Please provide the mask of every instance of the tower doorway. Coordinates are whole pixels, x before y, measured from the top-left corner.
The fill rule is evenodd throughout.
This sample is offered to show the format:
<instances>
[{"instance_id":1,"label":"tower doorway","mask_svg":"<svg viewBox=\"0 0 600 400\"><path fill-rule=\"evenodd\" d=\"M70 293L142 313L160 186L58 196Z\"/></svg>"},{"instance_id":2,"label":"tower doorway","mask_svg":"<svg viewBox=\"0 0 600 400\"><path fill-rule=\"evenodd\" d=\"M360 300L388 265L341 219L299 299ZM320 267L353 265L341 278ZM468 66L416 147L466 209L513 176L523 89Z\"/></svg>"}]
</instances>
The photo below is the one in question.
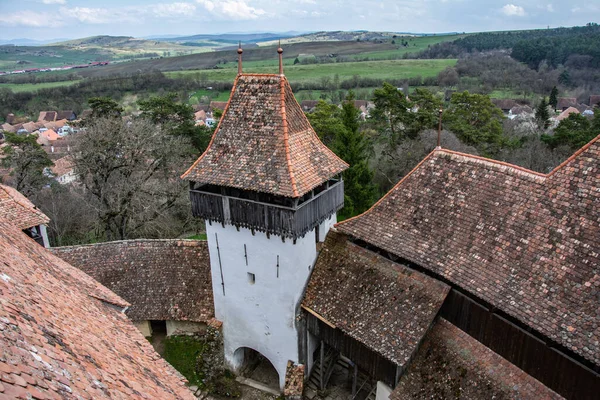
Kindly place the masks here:
<instances>
[{"instance_id":1,"label":"tower doorway","mask_svg":"<svg viewBox=\"0 0 600 400\"><path fill-rule=\"evenodd\" d=\"M238 366L238 374L263 384L278 391L280 390L280 381L278 372L268 358L267 358L256 350L246 347L240 347L234 352L234 356L236 363Z\"/></svg>"}]
</instances>

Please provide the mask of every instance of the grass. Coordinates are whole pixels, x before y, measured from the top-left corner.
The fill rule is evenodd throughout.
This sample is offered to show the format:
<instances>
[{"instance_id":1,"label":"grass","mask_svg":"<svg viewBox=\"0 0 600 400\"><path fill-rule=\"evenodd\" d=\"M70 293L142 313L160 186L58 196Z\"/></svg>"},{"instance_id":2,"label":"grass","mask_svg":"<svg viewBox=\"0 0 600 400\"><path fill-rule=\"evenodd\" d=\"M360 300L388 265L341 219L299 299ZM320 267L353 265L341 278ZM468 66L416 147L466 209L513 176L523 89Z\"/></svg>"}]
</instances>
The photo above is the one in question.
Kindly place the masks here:
<instances>
[{"instance_id":1,"label":"grass","mask_svg":"<svg viewBox=\"0 0 600 400\"><path fill-rule=\"evenodd\" d=\"M197 373L195 368L197 358L205 351L205 344L193 336L174 336L165 338L165 348L163 357L168 362L188 380L190 385L202 385L201 377Z\"/></svg>"},{"instance_id":2,"label":"grass","mask_svg":"<svg viewBox=\"0 0 600 400\"><path fill-rule=\"evenodd\" d=\"M230 90L224 91L219 91L213 90L201 89L191 94L188 103L193 104L202 103L202 98L207 97L211 101L228 101L230 94Z\"/></svg>"},{"instance_id":3,"label":"grass","mask_svg":"<svg viewBox=\"0 0 600 400\"><path fill-rule=\"evenodd\" d=\"M78 80L74 81L50 82L37 83L35 84L29 83L24 84L6 83L0 83L0 88L6 88L10 89L14 92L30 92L42 89L69 86L79 82Z\"/></svg>"},{"instance_id":4,"label":"grass","mask_svg":"<svg viewBox=\"0 0 600 400\"><path fill-rule=\"evenodd\" d=\"M382 60L401 56L407 53L416 53L422 51L435 44L445 42L452 41L467 36L465 35L446 35L442 36L432 36L416 37L412 38L408 37L399 37L395 39L395 43L398 48L393 50L387 50L368 52L364 52L353 57L356 59L364 59L365 57L369 57L369 59L377 59ZM405 47L400 44L403 42L408 42L408 46Z\"/></svg>"},{"instance_id":5,"label":"grass","mask_svg":"<svg viewBox=\"0 0 600 400\"><path fill-rule=\"evenodd\" d=\"M187 239L198 240L207 240L207 234L205 233L202 233L198 234L187 237Z\"/></svg>"},{"instance_id":6,"label":"grass","mask_svg":"<svg viewBox=\"0 0 600 400\"><path fill-rule=\"evenodd\" d=\"M457 59L443 59L441 60L390 60L325 64L297 65L286 66L285 73L289 80L295 82L308 82L315 81L323 77L332 77L337 74L341 80L352 78L355 74L363 78L387 79L403 79L418 76L435 76L447 66L455 66ZM218 82L232 82L238 71L233 67L214 70L206 70L202 71L207 81ZM174 78L184 77L189 74L194 74L200 71L189 71L165 72L167 76ZM258 67L250 69L256 73L277 73L274 67Z\"/></svg>"},{"instance_id":7,"label":"grass","mask_svg":"<svg viewBox=\"0 0 600 400\"><path fill-rule=\"evenodd\" d=\"M500 90L495 90L489 93L490 98L501 99L527 100L529 100L533 104L539 102L542 96L538 94L532 93L527 93L526 95L521 91L512 90L508 89L504 89Z\"/></svg>"}]
</instances>

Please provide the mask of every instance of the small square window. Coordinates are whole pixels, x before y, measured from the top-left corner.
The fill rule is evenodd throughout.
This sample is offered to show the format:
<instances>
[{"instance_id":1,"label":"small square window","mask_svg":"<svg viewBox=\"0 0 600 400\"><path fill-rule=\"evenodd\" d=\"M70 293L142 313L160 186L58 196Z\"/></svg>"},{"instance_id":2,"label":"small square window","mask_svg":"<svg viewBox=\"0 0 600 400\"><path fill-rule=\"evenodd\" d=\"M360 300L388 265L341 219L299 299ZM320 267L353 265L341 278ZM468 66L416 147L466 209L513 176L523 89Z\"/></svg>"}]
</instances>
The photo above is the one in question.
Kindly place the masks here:
<instances>
[{"instance_id":1,"label":"small square window","mask_svg":"<svg viewBox=\"0 0 600 400\"><path fill-rule=\"evenodd\" d=\"M248 276L248 280L250 284L255 284L255 274L253 273L248 272L247 274Z\"/></svg>"}]
</instances>

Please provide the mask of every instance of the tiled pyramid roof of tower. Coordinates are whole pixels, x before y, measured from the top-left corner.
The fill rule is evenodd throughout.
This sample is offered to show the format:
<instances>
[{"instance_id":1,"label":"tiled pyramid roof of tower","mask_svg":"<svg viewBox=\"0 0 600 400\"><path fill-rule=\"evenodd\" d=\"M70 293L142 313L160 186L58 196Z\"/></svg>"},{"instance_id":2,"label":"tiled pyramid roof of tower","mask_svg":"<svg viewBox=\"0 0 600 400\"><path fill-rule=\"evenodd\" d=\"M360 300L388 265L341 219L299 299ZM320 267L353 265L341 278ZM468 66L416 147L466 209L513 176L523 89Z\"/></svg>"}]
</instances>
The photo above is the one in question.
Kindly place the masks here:
<instances>
[{"instance_id":1,"label":"tiled pyramid roof of tower","mask_svg":"<svg viewBox=\"0 0 600 400\"><path fill-rule=\"evenodd\" d=\"M600 317L598 305L600 298L600 135L548 175L541 174L499 162L445 150L434 151L372 208L362 215L338 224L339 230L429 270L498 308L547 337L579 354L596 365L600 365Z\"/></svg>"},{"instance_id":2,"label":"tiled pyramid roof of tower","mask_svg":"<svg viewBox=\"0 0 600 400\"><path fill-rule=\"evenodd\" d=\"M208 247L206 241L188 240L153 240L142 239L138 240L120 241L87 245L52 248L52 252L71 264L79 268L132 304L125 313L134 321L151 320L183 320L205 322L214 316L214 308Z\"/></svg>"},{"instance_id":3,"label":"tiled pyramid roof of tower","mask_svg":"<svg viewBox=\"0 0 600 400\"><path fill-rule=\"evenodd\" d=\"M3 218L9 221L21 229L27 229L38 225L47 224L50 219L23 195L14 188L0 184L0 218Z\"/></svg>"},{"instance_id":4,"label":"tiled pyramid roof of tower","mask_svg":"<svg viewBox=\"0 0 600 400\"><path fill-rule=\"evenodd\" d=\"M265 75L243 74L237 77L233 87L231 96L207 150L182 177L197 182L267 193L293 198L301 196L346 169L348 165L339 158L320 141L293 95L290 85L284 75Z\"/></svg>"},{"instance_id":5,"label":"tiled pyramid roof of tower","mask_svg":"<svg viewBox=\"0 0 600 400\"><path fill-rule=\"evenodd\" d=\"M449 291L449 287L443 283L412 270L349 242L346 235L331 230L328 234L313 271L302 305L308 310L327 320L345 333L398 365L402 366L410 360L422 338L430 327Z\"/></svg>"},{"instance_id":6,"label":"tiled pyramid roof of tower","mask_svg":"<svg viewBox=\"0 0 600 400\"><path fill-rule=\"evenodd\" d=\"M426 337L416 356L390 396L390 400L417 399L448 399L453 398L486 400L491 399L505 400L512 399L531 400L546 399L562 399L562 397L491 350L444 319L439 319Z\"/></svg>"},{"instance_id":7,"label":"tiled pyramid roof of tower","mask_svg":"<svg viewBox=\"0 0 600 400\"><path fill-rule=\"evenodd\" d=\"M0 399L14 399L18 398L53 399L73 398L90 399L118 398L123 399L195 399L185 385L185 379L156 353L150 344L120 310L128 304L84 273L51 254L5 220L0 217Z\"/></svg>"}]
</instances>

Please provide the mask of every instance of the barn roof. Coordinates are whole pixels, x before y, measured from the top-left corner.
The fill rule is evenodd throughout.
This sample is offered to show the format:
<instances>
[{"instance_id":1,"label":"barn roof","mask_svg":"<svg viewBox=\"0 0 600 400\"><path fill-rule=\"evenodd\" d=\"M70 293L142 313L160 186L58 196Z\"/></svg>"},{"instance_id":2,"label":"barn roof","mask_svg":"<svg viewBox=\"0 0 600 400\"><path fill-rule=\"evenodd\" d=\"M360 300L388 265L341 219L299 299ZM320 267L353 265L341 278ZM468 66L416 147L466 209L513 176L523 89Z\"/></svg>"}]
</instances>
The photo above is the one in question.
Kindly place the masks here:
<instances>
[{"instance_id":1,"label":"barn roof","mask_svg":"<svg viewBox=\"0 0 600 400\"><path fill-rule=\"evenodd\" d=\"M97 398L195 399L185 384L184 378L156 353L150 344L120 310L129 304L81 271L54 256L5 220L0 217L0 313L0 398Z\"/></svg>"},{"instance_id":2,"label":"barn roof","mask_svg":"<svg viewBox=\"0 0 600 400\"><path fill-rule=\"evenodd\" d=\"M428 334L417 355L391 395L389 400L435 398L496 399L519 399L523 400L552 399L562 399L562 397L488 348L444 319L440 319Z\"/></svg>"},{"instance_id":3,"label":"barn roof","mask_svg":"<svg viewBox=\"0 0 600 400\"><path fill-rule=\"evenodd\" d=\"M23 195L14 188L0 184L0 217L12 222L16 226L21 229L25 229L40 225L46 224L51 220Z\"/></svg>"},{"instance_id":4,"label":"barn roof","mask_svg":"<svg viewBox=\"0 0 600 400\"><path fill-rule=\"evenodd\" d=\"M410 360L422 338L430 327L449 291L449 286L349 242L344 234L330 230L316 263L302 304L304 308L324 319L345 333L396 364L403 366Z\"/></svg>"},{"instance_id":5,"label":"barn roof","mask_svg":"<svg viewBox=\"0 0 600 400\"><path fill-rule=\"evenodd\" d=\"M600 298L600 254L597 247L600 242L600 135L548 175L536 173L516 166L446 150L433 151L383 198L366 213L337 225L339 230L422 267L462 288L595 364L600 366L600 316L597 311Z\"/></svg>"},{"instance_id":6,"label":"barn roof","mask_svg":"<svg viewBox=\"0 0 600 400\"><path fill-rule=\"evenodd\" d=\"M186 179L197 182L267 193L294 198L299 197L346 169L348 165L340 159L319 140L295 98L287 79L282 75L240 74L235 80L231 96L207 150L182 177Z\"/></svg>"},{"instance_id":7,"label":"barn roof","mask_svg":"<svg viewBox=\"0 0 600 400\"><path fill-rule=\"evenodd\" d=\"M53 248L52 252L66 261L82 270L129 302L131 306L126 313L133 321L150 320L184 320L205 322L214 316L214 308L208 248L206 241L186 240L151 240L143 239L102 243L98 244Z\"/></svg>"}]
</instances>

